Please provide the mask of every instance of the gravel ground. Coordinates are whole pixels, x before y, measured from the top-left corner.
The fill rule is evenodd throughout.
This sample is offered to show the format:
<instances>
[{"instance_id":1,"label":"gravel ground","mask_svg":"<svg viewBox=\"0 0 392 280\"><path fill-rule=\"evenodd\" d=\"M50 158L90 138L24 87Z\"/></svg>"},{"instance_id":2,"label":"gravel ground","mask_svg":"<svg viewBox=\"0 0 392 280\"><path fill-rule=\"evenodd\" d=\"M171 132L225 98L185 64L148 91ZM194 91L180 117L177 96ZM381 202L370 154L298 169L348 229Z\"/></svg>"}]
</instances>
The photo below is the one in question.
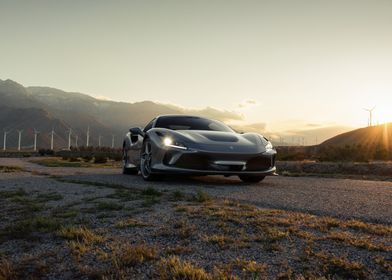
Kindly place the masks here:
<instances>
[{"instance_id":1,"label":"gravel ground","mask_svg":"<svg viewBox=\"0 0 392 280\"><path fill-rule=\"evenodd\" d=\"M2 207L0 214L0 279L237 279L392 279L392 229L391 224L392 182L290 177L270 177L260 184L253 185L243 184L238 179L215 176L198 178L169 178L160 182L144 182L140 177L122 175L120 169L106 168L80 168L46 167L30 163L31 159L17 159L1 158L0 163L0 203ZM18 168L1 168L5 166Z\"/></svg>"},{"instance_id":2,"label":"gravel ground","mask_svg":"<svg viewBox=\"0 0 392 280\"><path fill-rule=\"evenodd\" d=\"M144 189L148 187L153 187L162 190L179 190L189 193L195 193L200 190L204 191L214 197L235 199L262 207L266 207L304 212L313 214L334 216L341 218L359 218L367 221L392 224L392 182L358 180L305 177L267 177L262 183L251 185L242 183L235 177L226 178L219 176L198 177L190 178L169 178L160 182L144 182L140 176L132 176L122 175L120 169L100 168L75 168L45 167L30 163L28 159L16 159L0 158L0 165L19 166L29 171L46 174L61 176L69 180L82 180L94 182L117 184L129 187ZM9 178L10 181L15 182L16 178Z\"/></svg>"}]
</instances>

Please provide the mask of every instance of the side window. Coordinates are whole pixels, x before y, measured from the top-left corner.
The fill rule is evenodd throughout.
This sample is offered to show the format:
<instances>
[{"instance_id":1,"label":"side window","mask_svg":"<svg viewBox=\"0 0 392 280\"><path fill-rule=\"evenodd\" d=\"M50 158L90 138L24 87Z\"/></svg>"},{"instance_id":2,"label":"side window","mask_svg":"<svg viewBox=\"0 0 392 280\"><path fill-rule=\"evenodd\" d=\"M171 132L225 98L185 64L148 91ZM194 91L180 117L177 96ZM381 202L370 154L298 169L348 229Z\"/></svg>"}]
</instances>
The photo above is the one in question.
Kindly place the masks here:
<instances>
[{"instance_id":1,"label":"side window","mask_svg":"<svg viewBox=\"0 0 392 280\"><path fill-rule=\"evenodd\" d=\"M149 122L143 130L145 132L146 132L153 127L153 124L155 120L154 118L153 120Z\"/></svg>"}]
</instances>

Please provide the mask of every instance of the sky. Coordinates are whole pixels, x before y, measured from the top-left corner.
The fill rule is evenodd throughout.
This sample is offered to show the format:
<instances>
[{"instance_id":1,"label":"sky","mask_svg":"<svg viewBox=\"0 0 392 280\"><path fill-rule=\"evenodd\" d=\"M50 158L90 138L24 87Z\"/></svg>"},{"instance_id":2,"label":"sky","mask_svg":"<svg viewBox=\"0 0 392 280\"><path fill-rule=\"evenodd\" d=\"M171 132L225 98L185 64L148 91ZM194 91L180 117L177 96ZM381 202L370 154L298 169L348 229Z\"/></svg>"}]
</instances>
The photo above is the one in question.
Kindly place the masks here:
<instances>
[{"instance_id":1,"label":"sky","mask_svg":"<svg viewBox=\"0 0 392 280\"><path fill-rule=\"evenodd\" d=\"M69 91L76 91L111 100L132 102L149 100L179 105L188 108L210 107L238 112L250 123L265 123L276 130L340 125L357 127L366 126L369 116L363 109L375 106L374 122L392 121L392 0L307 0L287 1L173 0L108 1L102 0L36 0L32 1L0 0L0 79L10 78L26 86L35 85L49 86Z\"/></svg>"}]
</instances>

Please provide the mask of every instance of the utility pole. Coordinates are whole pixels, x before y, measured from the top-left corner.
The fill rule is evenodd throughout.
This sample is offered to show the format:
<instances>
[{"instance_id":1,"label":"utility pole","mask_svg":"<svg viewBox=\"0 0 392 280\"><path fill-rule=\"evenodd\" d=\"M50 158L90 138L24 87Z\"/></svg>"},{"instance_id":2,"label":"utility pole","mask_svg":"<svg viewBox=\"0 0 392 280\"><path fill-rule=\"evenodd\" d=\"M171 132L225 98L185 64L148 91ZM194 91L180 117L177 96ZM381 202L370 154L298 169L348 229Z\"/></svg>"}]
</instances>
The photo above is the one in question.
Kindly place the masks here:
<instances>
[{"instance_id":1,"label":"utility pole","mask_svg":"<svg viewBox=\"0 0 392 280\"><path fill-rule=\"evenodd\" d=\"M88 125L86 136L86 147L90 147L89 146L90 130L89 127Z\"/></svg>"},{"instance_id":2,"label":"utility pole","mask_svg":"<svg viewBox=\"0 0 392 280\"><path fill-rule=\"evenodd\" d=\"M76 135L75 138L75 145L77 149L78 146L78 135Z\"/></svg>"},{"instance_id":3,"label":"utility pole","mask_svg":"<svg viewBox=\"0 0 392 280\"><path fill-rule=\"evenodd\" d=\"M4 129L3 147L3 150L6 151L6 145L7 135L9 132L10 131L5 131Z\"/></svg>"},{"instance_id":4,"label":"utility pole","mask_svg":"<svg viewBox=\"0 0 392 280\"><path fill-rule=\"evenodd\" d=\"M71 138L72 130L70 127L68 137L68 150L71 150Z\"/></svg>"},{"instance_id":5,"label":"utility pole","mask_svg":"<svg viewBox=\"0 0 392 280\"><path fill-rule=\"evenodd\" d=\"M51 149L53 152L54 146L54 130L52 127L51 136Z\"/></svg>"},{"instance_id":6,"label":"utility pole","mask_svg":"<svg viewBox=\"0 0 392 280\"><path fill-rule=\"evenodd\" d=\"M34 151L38 150L37 149L37 136L39 132L39 130L38 132L35 128L34 131Z\"/></svg>"},{"instance_id":7,"label":"utility pole","mask_svg":"<svg viewBox=\"0 0 392 280\"><path fill-rule=\"evenodd\" d=\"M114 146L114 143L115 135L112 135L112 143L111 147L113 150Z\"/></svg>"},{"instance_id":8,"label":"utility pole","mask_svg":"<svg viewBox=\"0 0 392 280\"><path fill-rule=\"evenodd\" d=\"M23 131L24 130L18 130L18 151L22 150L21 149L21 135Z\"/></svg>"}]
</instances>

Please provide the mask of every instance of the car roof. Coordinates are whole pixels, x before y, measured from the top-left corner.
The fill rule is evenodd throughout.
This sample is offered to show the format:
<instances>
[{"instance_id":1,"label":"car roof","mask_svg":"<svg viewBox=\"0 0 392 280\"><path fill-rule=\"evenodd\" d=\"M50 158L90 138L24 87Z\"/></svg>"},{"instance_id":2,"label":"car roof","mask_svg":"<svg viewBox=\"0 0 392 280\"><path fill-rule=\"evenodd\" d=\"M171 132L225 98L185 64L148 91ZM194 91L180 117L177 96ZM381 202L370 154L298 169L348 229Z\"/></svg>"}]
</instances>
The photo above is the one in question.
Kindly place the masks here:
<instances>
[{"instance_id":1,"label":"car roof","mask_svg":"<svg viewBox=\"0 0 392 280\"><path fill-rule=\"evenodd\" d=\"M166 117L183 117L198 118L202 118L204 117L194 115L178 114L162 114L164 115L160 115L155 118Z\"/></svg>"}]
</instances>

